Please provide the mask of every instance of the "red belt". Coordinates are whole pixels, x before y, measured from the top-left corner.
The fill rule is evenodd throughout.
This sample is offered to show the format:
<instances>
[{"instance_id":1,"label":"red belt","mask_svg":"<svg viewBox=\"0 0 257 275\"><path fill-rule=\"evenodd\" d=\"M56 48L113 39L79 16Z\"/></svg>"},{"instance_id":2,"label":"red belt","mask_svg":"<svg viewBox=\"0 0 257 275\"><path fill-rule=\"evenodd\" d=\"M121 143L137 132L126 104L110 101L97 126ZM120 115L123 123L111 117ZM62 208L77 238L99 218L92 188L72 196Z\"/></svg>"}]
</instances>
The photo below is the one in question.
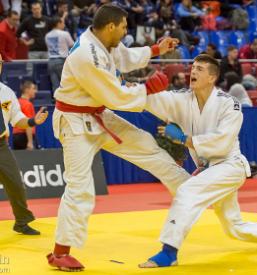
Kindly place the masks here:
<instances>
[{"instance_id":1,"label":"red belt","mask_svg":"<svg viewBox=\"0 0 257 275\"><path fill-rule=\"evenodd\" d=\"M101 114L105 109L105 106L96 107L84 106L78 106L65 103L57 100L56 103L55 107L59 110L65 112L82 113L86 113L90 114L95 118L98 123L107 133L111 135L114 140L119 144L123 143L122 142L122 141L118 136L105 126L103 121L101 117L97 114Z\"/></svg>"}]
</instances>

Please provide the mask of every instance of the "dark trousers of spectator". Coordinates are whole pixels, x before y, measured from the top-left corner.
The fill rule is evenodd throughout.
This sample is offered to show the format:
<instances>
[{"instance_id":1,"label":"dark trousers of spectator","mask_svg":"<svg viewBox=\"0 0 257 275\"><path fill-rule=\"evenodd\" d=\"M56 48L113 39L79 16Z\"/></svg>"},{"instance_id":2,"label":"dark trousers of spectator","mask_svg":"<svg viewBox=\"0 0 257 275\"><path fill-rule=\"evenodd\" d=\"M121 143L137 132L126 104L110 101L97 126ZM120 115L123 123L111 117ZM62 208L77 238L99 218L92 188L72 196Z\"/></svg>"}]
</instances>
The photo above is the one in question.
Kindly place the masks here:
<instances>
[{"instance_id":1,"label":"dark trousers of spectator","mask_svg":"<svg viewBox=\"0 0 257 275\"><path fill-rule=\"evenodd\" d=\"M0 138L0 182L3 186L12 207L13 212L17 224L22 225L29 223L35 219L31 211L28 209L26 199L25 187L22 180L18 166L13 154L9 148L6 142L5 138Z\"/></svg>"},{"instance_id":2,"label":"dark trousers of spectator","mask_svg":"<svg viewBox=\"0 0 257 275\"><path fill-rule=\"evenodd\" d=\"M50 77L52 85L52 88L53 92L59 87L61 78L62 71L65 60L64 58L50 58L48 64L48 70Z\"/></svg>"},{"instance_id":3,"label":"dark trousers of spectator","mask_svg":"<svg viewBox=\"0 0 257 275\"><path fill-rule=\"evenodd\" d=\"M20 133L18 134L13 134L13 149L16 150L25 150L27 149L27 145L28 141L26 133ZM38 148L37 141L36 143L35 135L33 135L33 142L34 148Z\"/></svg>"},{"instance_id":4,"label":"dark trousers of spectator","mask_svg":"<svg viewBox=\"0 0 257 275\"><path fill-rule=\"evenodd\" d=\"M186 17L182 17L179 22L180 25L183 30L186 30L192 32L194 31L196 26L201 26L201 20L200 18Z\"/></svg>"}]
</instances>

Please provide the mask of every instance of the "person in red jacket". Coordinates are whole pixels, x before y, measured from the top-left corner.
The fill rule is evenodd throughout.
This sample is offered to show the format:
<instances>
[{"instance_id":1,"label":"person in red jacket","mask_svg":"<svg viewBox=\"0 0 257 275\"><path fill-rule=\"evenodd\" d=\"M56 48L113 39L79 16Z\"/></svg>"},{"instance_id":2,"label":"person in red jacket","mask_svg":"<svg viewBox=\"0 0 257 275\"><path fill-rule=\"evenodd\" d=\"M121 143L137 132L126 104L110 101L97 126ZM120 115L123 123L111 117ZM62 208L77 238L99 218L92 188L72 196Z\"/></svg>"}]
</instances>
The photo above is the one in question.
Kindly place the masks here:
<instances>
[{"instance_id":1,"label":"person in red jacket","mask_svg":"<svg viewBox=\"0 0 257 275\"><path fill-rule=\"evenodd\" d=\"M16 36L17 26L19 22L20 18L19 14L15 11L9 11L6 19L1 22L0 25L0 52L4 61L10 61L16 58L17 38Z\"/></svg>"},{"instance_id":2,"label":"person in red jacket","mask_svg":"<svg viewBox=\"0 0 257 275\"><path fill-rule=\"evenodd\" d=\"M255 38L251 44L248 44L242 47L239 52L239 58L242 59L257 59L257 38Z\"/></svg>"},{"instance_id":3,"label":"person in red jacket","mask_svg":"<svg viewBox=\"0 0 257 275\"><path fill-rule=\"evenodd\" d=\"M37 88L35 84L31 81L26 81L22 84L21 89L21 96L18 100L21 108L21 110L28 118L32 118L36 115L35 110L33 105L31 101L30 100L34 99L37 91ZM26 129L22 129L14 126L13 131L13 149L18 150L26 149L30 150L34 149L35 145L35 127L30 127Z\"/></svg>"}]
</instances>

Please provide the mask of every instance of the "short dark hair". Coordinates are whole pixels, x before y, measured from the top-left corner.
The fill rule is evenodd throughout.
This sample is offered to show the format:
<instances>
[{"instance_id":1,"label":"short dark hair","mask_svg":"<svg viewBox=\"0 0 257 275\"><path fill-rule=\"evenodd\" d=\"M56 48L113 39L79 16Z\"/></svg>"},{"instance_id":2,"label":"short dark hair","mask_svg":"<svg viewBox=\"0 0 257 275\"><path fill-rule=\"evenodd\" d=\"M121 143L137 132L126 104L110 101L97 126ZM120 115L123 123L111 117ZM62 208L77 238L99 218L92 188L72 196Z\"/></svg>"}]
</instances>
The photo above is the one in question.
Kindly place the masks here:
<instances>
[{"instance_id":1,"label":"short dark hair","mask_svg":"<svg viewBox=\"0 0 257 275\"><path fill-rule=\"evenodd\" d=\"M208 63L209 65L209 73L217 76L217 78L219 78L220 72L220 64L218 60L207 54L200 54L193 60L195 61L203 63Z\"/></svg>"},{"instance_id":2,"label":"short dark hair","mask_svg":"<svg viewBox=\"0 0 257 275\"><path fill-rule=\"evenodd\" d=\"M19 15L19 13L17 11L13 10L8 10L7 17L12 17L12 15L20 16Z\"/></svg>"},{"instance_id":3,"label":"short dark hair","mask_svg":"<svg viewBox=\"0 0 257 275\"><path fill-rule=\"evenodd\" d=\"M29 80L24 81L21 85L21 94L24 94L26 89L30 88L32 85L35 85L35 83Z\"/></svg>"},{"instance_id":4,"label":"short dark hair","mask_svg":"<svg viewBox=\"0 0 257 275\"><path fill-rule=\"evenodd\" d=\"M206 46L212 48L213 50L217 50L217 48L215 44L211 43L210 43Z\"/></svg>"},{"instance_id":5,"label":"short dark hair","mask_svg":"<svg viewBox=\"0 0 257 275\"><path fill-rule=\"evenodd\" d=\"M126 11L119 7L115 5L111 4L104 4L106 5L102 5L97 11L93 19L93 28L98 29L98 30L103 28L110 23L114 23L116 27L118 25L122 22L123 17L127 17L128 15L128 13Z\"/></svg>"},{"instance_id":6,"label":"short dark hair","mask_svg":"<svg viewBox=\"0 0 257 275\"><path fill-rule=\"evenodd\" d=\"M68 5L68 1L66 0L61 0L57 1L57 7L59 7L63 5Z\"/></svg>"},{"instance_id":7,"label":"short dark hair","mask_svg":"<svg viewBox=\"0 0 257 275\"><path fill-rule=\"evenodd\" d=\"M51 19L50 24L50 29L51 29L55 28L58 24L58 23L62 22L62 18L59 16L55 16Z\"/></svg>"},{"instance_id":8,"label":"short dark hair","mask_svg":"<svg viewBox=\"0 0 257 275\"><path fill-rule=\"evenodd\" d=\"M176 74L172 76L171 84L172 82L173 86L178 79L179 81L179 77L178 74Z\"/></svg>"},{"instance_id":9,"label":"short dark hair","mask_svg":"<svg viewBox=\"0 0 257 275\"><path fill-rule=\"evenodd\" d=\"M226 88L228 92L231 87L232 86L237 83L241 83L241 81L240 77L236 72L232 71L226 73L224 79L225 77L226 84Z\"/></svg>"},{"instance_id":10,"label":"short dark hair","mask_svg":"<svg viewBox=\"0 0 257 275\"><path fill-rule=\"evenodd\" d=\"M227 51L229 52L234 50L238 48L237 47L233 45L231 45L227 47Z\"/></svg>"},{"instance_id":11,"label":"short dark hair","mask_svg":"<svg viewBox=\"0 0 257 275\"><path fill-rule=\"evenodd\" d=\"M42 8L42 2L40 1L33 1L31 4L31 8L33 5L37 5L38 3Z\"/></svg>"}]
</instances>

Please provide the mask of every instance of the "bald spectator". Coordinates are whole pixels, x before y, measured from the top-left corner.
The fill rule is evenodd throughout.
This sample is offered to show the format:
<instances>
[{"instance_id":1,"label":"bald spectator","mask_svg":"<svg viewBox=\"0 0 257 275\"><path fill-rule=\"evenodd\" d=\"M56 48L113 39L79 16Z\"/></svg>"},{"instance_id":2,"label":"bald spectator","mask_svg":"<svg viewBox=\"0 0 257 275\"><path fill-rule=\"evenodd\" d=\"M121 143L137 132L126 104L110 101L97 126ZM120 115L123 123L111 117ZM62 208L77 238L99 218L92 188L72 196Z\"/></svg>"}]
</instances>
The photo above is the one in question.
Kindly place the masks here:
<instances>
[{"instance_id":1,"label":"bald spectator","mask_svg":"<svg viewBox=\"0 0 257 275\"><path fill-rule=\"evenodd\" d=\"M17 26L19 22L20 17L18 13L15 11L9 11L6 19L1 22L0 25L0 52L4 61L10 61L16 58L17 39L16 36Z\"/></svg>"},{"instance_id":2,"label":"bald spectator","mask_svg":"<svg viewBox=\"0 0 257 275\"><path fill-rule=\"evenodd\" d=\"M255 38L252 43L244 46L240 49L239 54L239 58L242 59L257 59L257 38Z\"/></svg>"}]
</instances>

